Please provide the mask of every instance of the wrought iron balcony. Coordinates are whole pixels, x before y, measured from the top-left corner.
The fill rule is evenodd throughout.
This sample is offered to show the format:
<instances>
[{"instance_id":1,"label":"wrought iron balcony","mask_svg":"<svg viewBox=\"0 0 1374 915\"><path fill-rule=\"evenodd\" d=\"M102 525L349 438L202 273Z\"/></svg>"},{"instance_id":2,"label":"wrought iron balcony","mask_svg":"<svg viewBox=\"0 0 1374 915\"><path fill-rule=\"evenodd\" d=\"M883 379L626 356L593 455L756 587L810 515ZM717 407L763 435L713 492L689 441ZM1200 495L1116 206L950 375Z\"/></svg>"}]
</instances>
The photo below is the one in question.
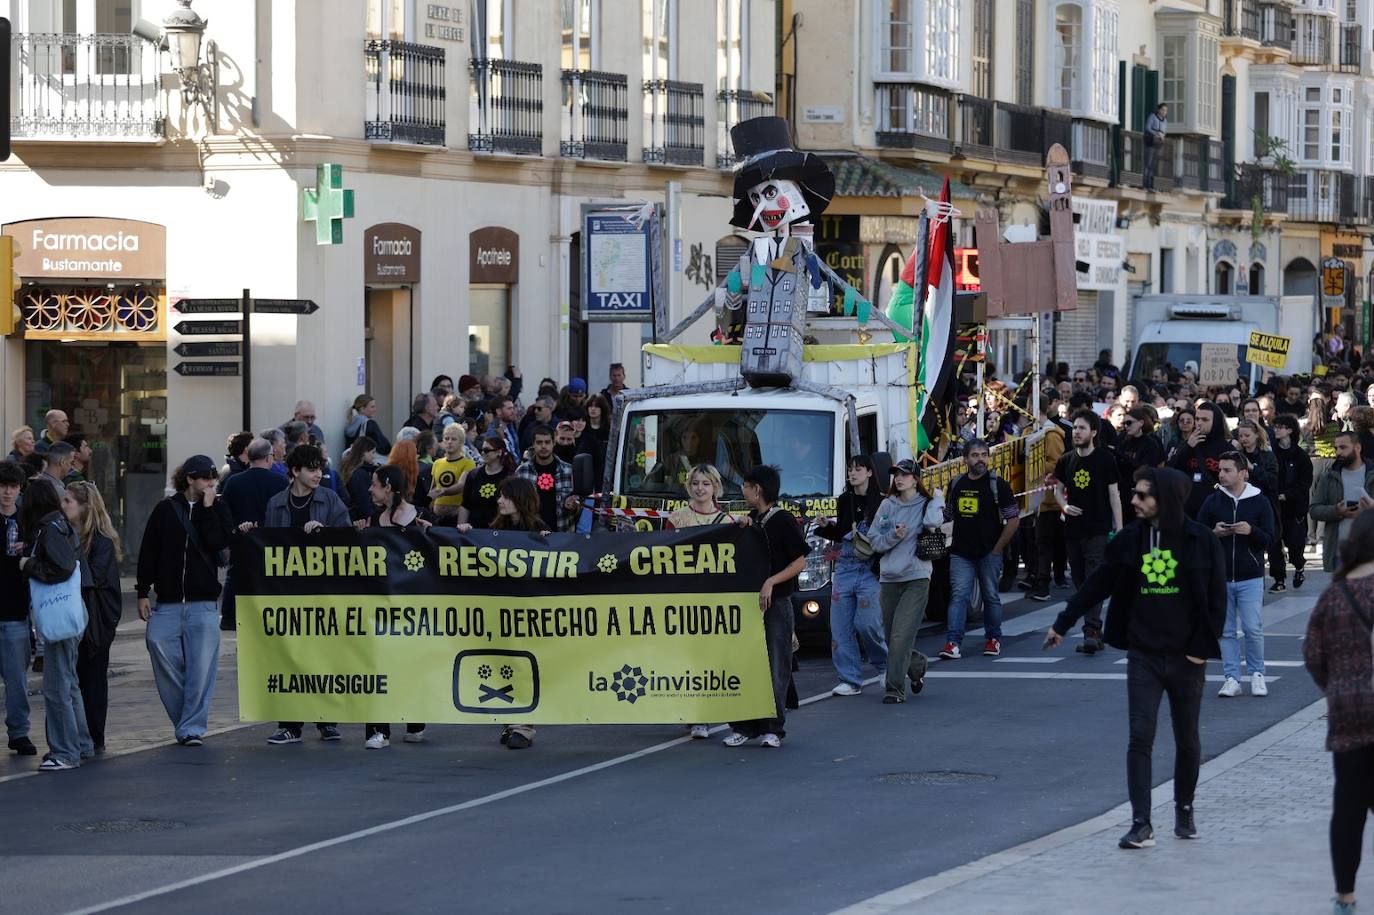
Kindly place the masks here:
<instances>
[{"instance_id":1,"label":"wrought iron balcony","mask_svg":"<svg viewBox=\"0 0 1374 915\"><path fill-rule=\"evenodd\" d=\"M541 64L491 58L475 58L470 60L471 114L468 144L470 150L535 156L542 155L543 128L542 69Z\"/></svg>"},{"instance_id":2,"label":"wrought iron balcony","mask_svg":"<svg viewBox=\"0 0 1374 915\"><path fill-rule=\"evenodd\" d=\"M739 158L735 155L729 131L738 123L756 117L773 115L774 111L773 97L766 93L743 90L723 90L717 93L718 120L717 167L721 169L730 169Z\"/></svg>"},{"instance_id":3,"label":"wrought iron balcony","mask_svg":"<svg viewBox=\"0 0 1374 915\"><path fill-rule=\"evenodd\" d=\"M165 136L166 126L160 82L159 52L153 44L130 34L23 33L12 36L12 49L17 65L17 107L10 126L15 139L93 139L98 138L159 139Z\"/></svg>"},{"instance_id":4,"label":"wrought iron balcony","mask_svg":"<svg viewBox=\"0 0 1374 915\"><path fill-rule=\"evenodd\" d=\"M1308 169L1298 171L1289 176L1288 213L1290 218L1297 221L1351 225L1374 225L1374 184L1366 177L1337 172Z\"/></svg>"},{"instance_id":5,"label":"wrought iron balcony","mask_svg":"<svg viewBox=\"0 0 1374 915\"><path fill-rule=\"evenodd\" d=\"M993 101L979 96L961 95L957 101L958 125L958 151L966 157L989 160L995 160L995 109Z\"/></svg>"},{"instance_id":6,"label":"wrought iron balcony","mask_svg":"<svg viewBox=\"0 0 1374 915\"><path fill-rule=\"evenodd\" d=\"M705 166L704 142L705 127L704 104L704 87L698 83L688 83L671 80L650 80L643 83L645 124L643 159L645 163L684 166Z\"/></svg>"},{"instance_id":7,"label":"wrought iron balcony","mask_svg":"<svg viewBox=\"0 0 1374 915\"><path fill-rule=\"evenodd\" d=\"M1289 211L1289 176L1279 171L1253 164L1242 164L1237 167L1232 188L1221 201L1221 207L1225 209L1252 211L1257 202L1263 212L1285 214Z\"/></svg>"},{"instance_id":8,"label":"wrought iron balcony","mask_svg":"<svg viewBox=\"0 0 1374 915\"><path fill-rule=\"evenodd\" d=\"M1264 46L1292 50L1292 9L1286 2L1261 2L1259 6L1260 16L1260 40Z\"/></svg>"},{"instance_id":9,"label":"wrought iron balcony","mask_svg":"<svg viewBox=\"0 0 1374 915\"><path fill-rule=\"evenodd\" d=\"M1332 37L1332 20L1322 16L1304 17L1295 17L1296 24L1296 40L1293 46L1290 62L1295 65L1314 66L1327 66L1331 65ZM1303 20L1308 18L1315 19L1309 31Z\"/></svg>"},{"instance_id":10,"label":"wrought iron balcony","mask_svg":"<svg viewBox=\"0 0 1374 915\"><path fill-rule=\"evenodd\" d=\"M1340 51L1338 69L1344 72L1360 73L1362 59L1361 30L1360 25L1343 25L1341 29Z\"/></svg>"},{"instance_id":11,"label":"wrought iron balcony","mask_svg":"<svg viewBox=\"0 0 1374 915\"><path fill-rule=\"evenodd\" d=\"M1043 109L1002 102L997 102L995 107L994 134L997 158L1001 161L1014 162L1031 166L1043 166L1046 149L1043 115Z\"/></svg>"},{"instance_id":12,"label":"wrought iron balcony","mask_svg":"<svg viewBox=\"0 0 1374 915\"><path fill-rule=\"evenodd\" d=\"M879 147L905 149L922 149L940 153L950 153L953 148L953 111L952 98L946 90L910 83L891 83L875 82L877 117L876 142Z\"/></svg>"},{"instance_id":13,"label":"wrought iron balcony","mask_svg":"<svg viewBox=\"0 0 1374 915\"><path fill-rule=\"evenodd\" d=\"M1223 0L1223 35L1258 41L1260 37L1260 12L1257 0Z\"/></svg>"},{"instance_id":14,"label":"wrought iron balcony","mask_svg":"<svg viewBox=\"0 0 1374 915\"><path fill-rule=\"evenodd\" d=\"M365 135L366 139L439 146L445 145L445 49L395 40L367 40L365 44L365 68L369 85L366 102Z\"/></svg>"},{"instance_id":15,"label":"wrought iron balcony","mask_svg":"<svg viewBox=\"0 0 1374 915\"><path fill-rule=\"evenodd\" d=\"M563 97L563 120L560 153L563 157L609 161L626 161L628 148L627 132L628 120L628 81L625 75L598 71L564 69L561 74Z\"/></svg>"}]
</instances>

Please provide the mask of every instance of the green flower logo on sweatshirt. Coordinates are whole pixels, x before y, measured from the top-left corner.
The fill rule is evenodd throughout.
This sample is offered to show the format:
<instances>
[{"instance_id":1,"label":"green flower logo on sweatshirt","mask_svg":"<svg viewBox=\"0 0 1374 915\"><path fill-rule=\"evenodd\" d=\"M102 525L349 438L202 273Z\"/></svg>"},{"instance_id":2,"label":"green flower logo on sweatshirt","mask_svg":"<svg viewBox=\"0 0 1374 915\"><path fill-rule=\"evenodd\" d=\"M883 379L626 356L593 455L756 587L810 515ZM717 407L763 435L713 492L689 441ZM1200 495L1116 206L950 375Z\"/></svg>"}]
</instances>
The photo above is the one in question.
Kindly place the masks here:
<instances>
[{"instance_id":1,"label":"green flower logo on sweatshirt","mask_svg":"<svg viewBox=\"0 0 1374 915\"><path fill-rule=\"evenodd\" d=\"M1160 586L1166 585L1175 578L1178 562L1172 555L1172 550L1164 550L1154 547L1148 554L1144 555L1141 570L1146 579L1151 585Z\"/></svg>"},{"instance_id":2,"label":"green flower logo on sweatshirt","mask_svg":"<svg viewBox=\"0 0 1374 915\"><path fill-rule=\"evenodd\" d=\"M1091 481L1091 476L1088 470L1084 469L1080 469L1074 473L1072 480L1077 489L1083 490L1087 489Z\"/></svg>"}]
</instances>

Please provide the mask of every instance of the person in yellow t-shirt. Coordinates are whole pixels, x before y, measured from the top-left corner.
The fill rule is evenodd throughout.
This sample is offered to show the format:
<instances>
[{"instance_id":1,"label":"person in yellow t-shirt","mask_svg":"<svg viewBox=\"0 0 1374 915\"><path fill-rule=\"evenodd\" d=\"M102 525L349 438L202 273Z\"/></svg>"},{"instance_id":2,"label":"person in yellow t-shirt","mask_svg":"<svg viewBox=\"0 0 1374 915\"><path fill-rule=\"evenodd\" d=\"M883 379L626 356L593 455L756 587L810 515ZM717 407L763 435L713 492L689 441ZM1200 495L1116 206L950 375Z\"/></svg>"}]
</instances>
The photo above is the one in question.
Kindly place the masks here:
<instances>
[{"instance_id":1,"label":"person in yellow t-shirt","mask_svg":"<svg viewBox=\"0 0 1374 915\"><path fill-rule=\"evenodd\" d=\"M466 435L463 425L454 422L445 429L441 441L444 456L434 461L432 469L432 487L430 494L434 513L441 518L456 517L463 501L463 486L467 473L476 467L475 462L466 455L464 447Z\"/></svg>"}]
</instances>

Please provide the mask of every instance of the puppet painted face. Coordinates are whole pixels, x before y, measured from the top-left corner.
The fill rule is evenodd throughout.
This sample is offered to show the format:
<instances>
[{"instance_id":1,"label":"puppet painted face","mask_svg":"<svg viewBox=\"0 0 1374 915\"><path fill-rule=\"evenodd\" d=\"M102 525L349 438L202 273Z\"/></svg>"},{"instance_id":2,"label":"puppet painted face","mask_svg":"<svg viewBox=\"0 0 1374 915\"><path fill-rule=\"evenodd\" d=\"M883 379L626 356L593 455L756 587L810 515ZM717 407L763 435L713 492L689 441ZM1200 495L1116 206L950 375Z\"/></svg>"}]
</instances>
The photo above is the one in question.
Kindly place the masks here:
<instances>
[{"instance_id":1,"label":"puppet painted face","mask_svg":"<svg viewBox=\"0 0 1374 915\"><path fill-rule=\"evenodd\" d=\"M749 188L748 199L755 209L750 224L750 230L772 232L784 226L805 220L811 212L798 185L793 181L785 179L772 179Z\"/></svg>"}]
</instances>

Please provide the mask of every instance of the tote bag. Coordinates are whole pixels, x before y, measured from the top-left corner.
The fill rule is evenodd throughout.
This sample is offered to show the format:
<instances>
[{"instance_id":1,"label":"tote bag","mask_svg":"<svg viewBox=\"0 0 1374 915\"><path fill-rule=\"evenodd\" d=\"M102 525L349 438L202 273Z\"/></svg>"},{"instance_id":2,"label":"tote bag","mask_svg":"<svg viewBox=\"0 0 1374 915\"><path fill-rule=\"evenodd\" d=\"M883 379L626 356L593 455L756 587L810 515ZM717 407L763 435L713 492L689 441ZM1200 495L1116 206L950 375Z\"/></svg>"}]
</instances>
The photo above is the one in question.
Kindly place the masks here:
<instances>
[{"instance_id":1,"label":"tote bag","mask_svg":"<svg viewBox=\"0 0 1374 915\"><path fill-rule=\"evenodd\" d=\"M58 583L45 583L29 578L31 616L37 633L46 641L60 641L81 636L86 629L87 615L80 591L81 576L79 561L76 569L66 581Z\"/></svg>"}]
</instances>

